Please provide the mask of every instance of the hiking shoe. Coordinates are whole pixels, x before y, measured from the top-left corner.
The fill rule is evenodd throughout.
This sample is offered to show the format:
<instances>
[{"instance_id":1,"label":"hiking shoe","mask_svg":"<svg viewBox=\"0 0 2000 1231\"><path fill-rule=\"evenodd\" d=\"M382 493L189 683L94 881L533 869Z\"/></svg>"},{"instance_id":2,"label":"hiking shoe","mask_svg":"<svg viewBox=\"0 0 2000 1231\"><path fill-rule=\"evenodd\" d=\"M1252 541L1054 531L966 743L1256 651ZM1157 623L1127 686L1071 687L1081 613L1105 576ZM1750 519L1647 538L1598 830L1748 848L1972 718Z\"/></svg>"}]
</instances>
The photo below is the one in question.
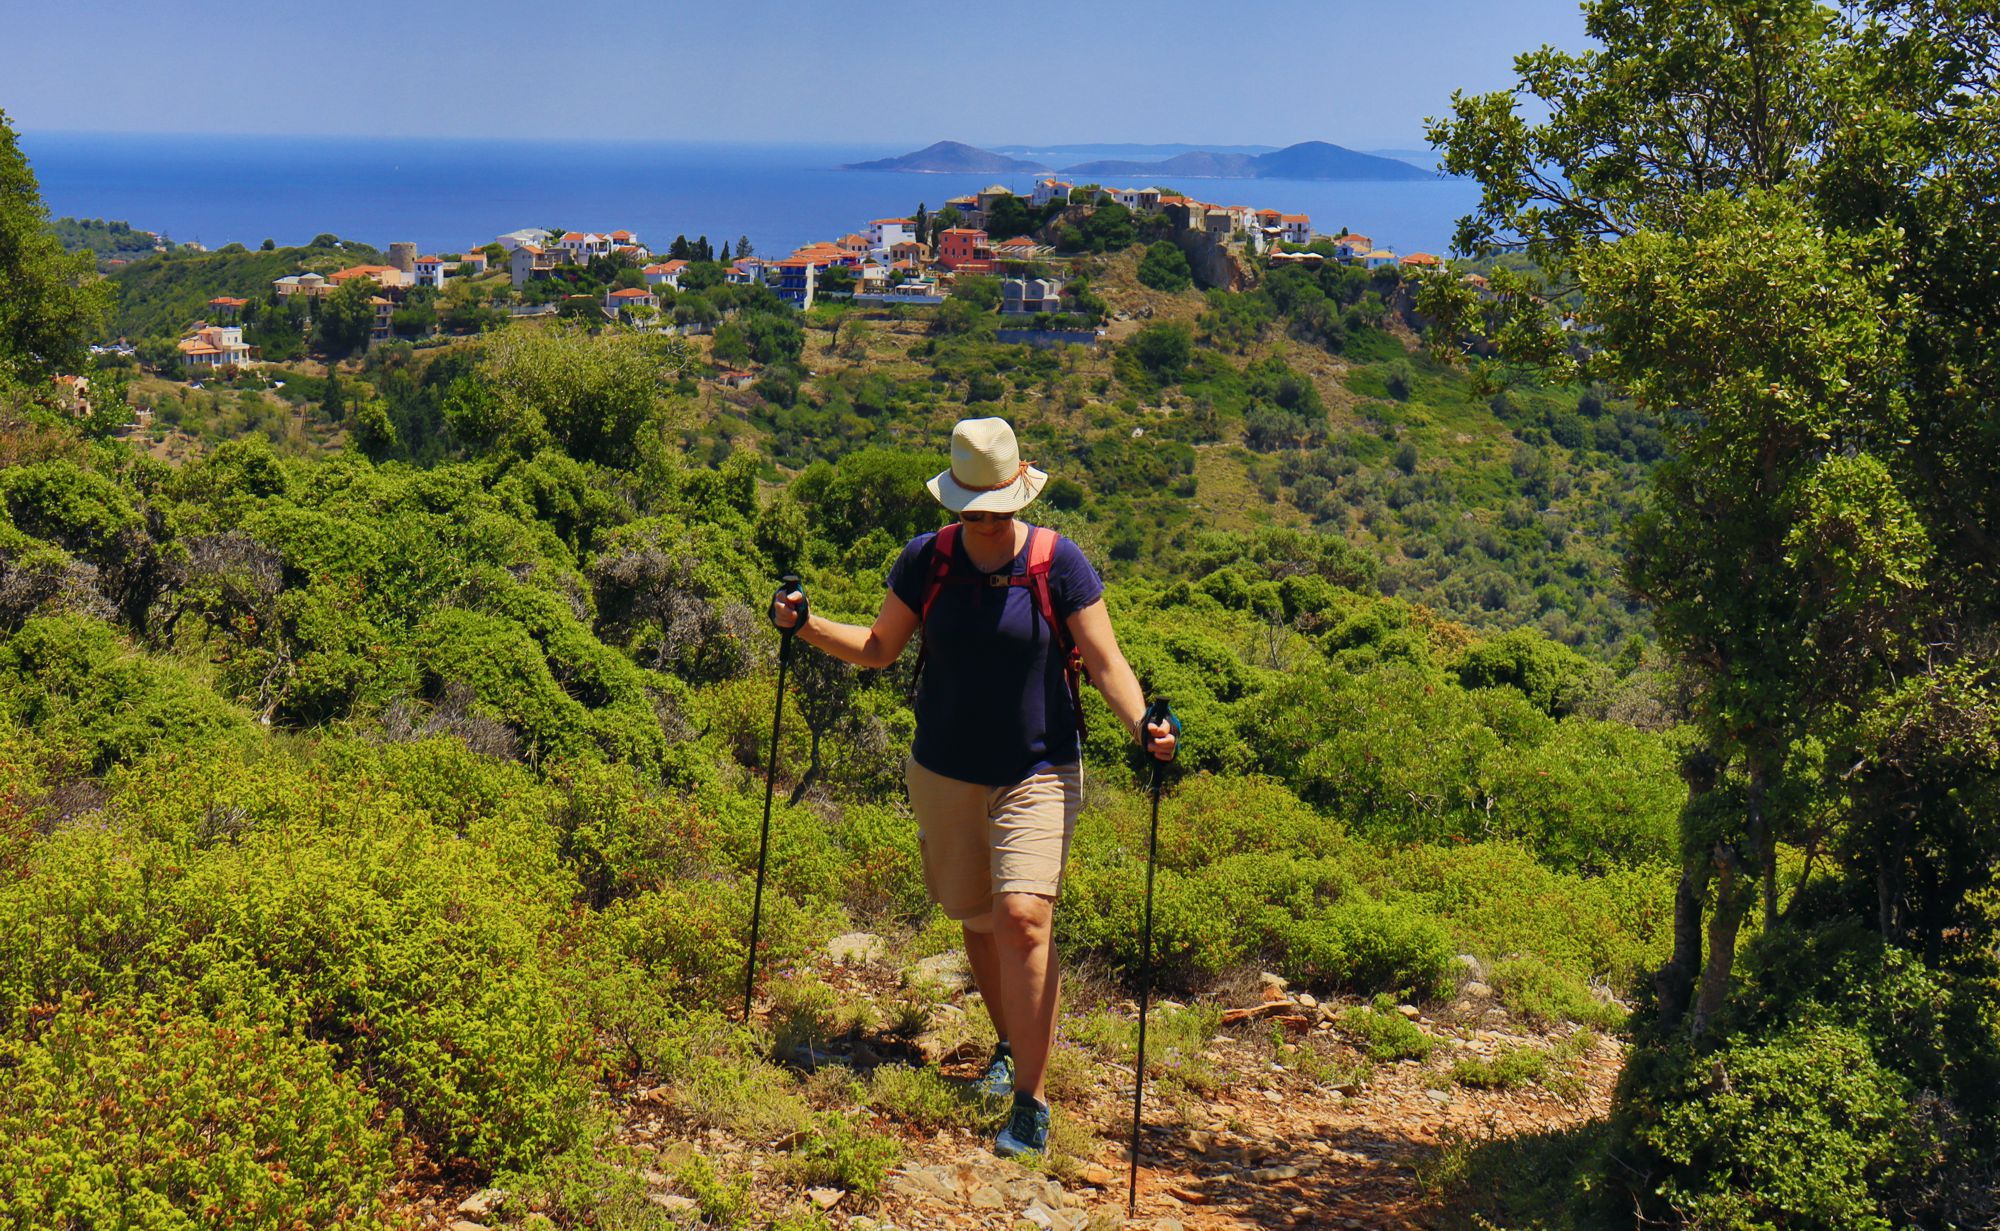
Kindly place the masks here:
<instances>
[{"instance_id":1,"label":"hiking shoe","mask_svg":"<svg viewBox=\"0 0 2000 1231\"><path fill-rule=\"evenodd\" d=\"M1011 1053L997 1049L984 1072L974 1084L974 1088L982 1094L997 1097L1004 1097L1012 1093L1014 1069Z\"/></svg>"},{"instance_id":2,"label":"hiking shoe","mask_svg":"<svg viewBox=\"0 0 2000 1231\"><path fill-rule=\"evenodd\" d=\"M1025 1092L1016 1091L1009 1122L998 1134L994 1147L995 1153L1004 1158L1014 1158L1027 1154L1046 1151L1050 1125L1050 1108Z\"/></svg>"}]
</instances>

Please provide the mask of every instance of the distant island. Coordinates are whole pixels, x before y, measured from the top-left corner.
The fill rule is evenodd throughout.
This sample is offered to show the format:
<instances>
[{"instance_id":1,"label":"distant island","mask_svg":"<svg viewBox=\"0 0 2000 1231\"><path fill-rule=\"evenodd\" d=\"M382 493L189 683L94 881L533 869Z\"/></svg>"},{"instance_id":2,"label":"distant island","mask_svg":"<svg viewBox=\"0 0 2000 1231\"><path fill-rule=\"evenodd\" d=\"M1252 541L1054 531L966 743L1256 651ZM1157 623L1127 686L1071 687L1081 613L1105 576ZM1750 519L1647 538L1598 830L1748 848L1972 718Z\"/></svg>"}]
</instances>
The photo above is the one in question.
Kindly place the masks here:
<instances>
[{"instance_id":1,"label":"distant island","mask_svg":"<svg viewBox=\"0 0 2000 1231\"><path fill-rule=\"evenodd\" d=\"M1041 172L1049 169L1045 164L1013 158L954 141L940 141L922 150L900 156L844 165L841 169L853 171L888 171L938 173L976 173Z\"/></svg>"},{"instance_id":2,"label":"distant island","mask_svg":"<svg viewBox=\"0 0 2000 1231\"><path fill-rule=\"evenodd\" d=\"M1158 161L1098 160L1064 168L1065 175L1088 176L1318 180L1414 180L1435 178L1431 174L1399 160L1374 156L1324 142L1311 141L1262 154L1191 152Z\"/></svg>"},{"instance_id":3,"label":"distant island","mask_svg":"<svg viewBox=\"0 0 2000 1231\"><path fill-rule=\"evenodd\" d=\"M1095 178L1118 177L1266 179L1353 181L1408 181L1436 178L1434 173L1400 160L1364 153L1322 141L1308 141L1260 154L1191 150L1159 160L1104 159L1063 167L1061 175ZM1018 172L1042 173L1052 169L1045 163L1017 158L956 142L942 141L924 149L898 157L845 165L846 170L984 174Z\"/></svg>"}]
</instances>

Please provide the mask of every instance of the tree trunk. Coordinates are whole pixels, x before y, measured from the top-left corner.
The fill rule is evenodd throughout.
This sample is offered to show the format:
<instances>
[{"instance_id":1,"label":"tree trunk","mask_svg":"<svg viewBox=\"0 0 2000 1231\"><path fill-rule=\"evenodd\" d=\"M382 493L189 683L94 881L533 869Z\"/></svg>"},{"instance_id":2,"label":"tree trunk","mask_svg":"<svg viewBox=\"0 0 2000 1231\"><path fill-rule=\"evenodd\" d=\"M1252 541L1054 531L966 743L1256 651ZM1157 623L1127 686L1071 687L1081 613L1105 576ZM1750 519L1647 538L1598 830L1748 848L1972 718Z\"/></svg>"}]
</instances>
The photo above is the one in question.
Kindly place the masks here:
<instances>
[{"instance_id":1,"label":"tree trunk","mask_svg":"<svg viewBox=\"0 0 2000 1231\"><path fill-rule=\"evenodd\" d=\"M1655 985L1659 1000L1659 1017L1662 1028L1669 1032L1678 1029L1685 1018L1693 992L1696 973L1702 962L1703 905L1711 873L1708 857L1701 853L1685 860L1674 903L1674 944L1671 960L1655 976Z\"/></svg>"},{"instance_id":2,"label":"tree trunk","mask_svg":"<svg viewBox=\"0 0 2000 1231\"><path fill-rule=\"evenodd\" d=\"M1690 1025L1690 1036L1698 1040L1703 1038L1726 997L1733 968L1736 940L1756 887L1754 881L1746 880L1737 851L1725 845L1718 845L1715 851L1715 861L1719 874L1716 903L1708 928L1708 955Z\"/></svg>"},{"instance_id":3,"label":"tree trunk","mask_svg":"<svg viewBox=\"0 0 2000 1231\"><path fill-rule=\"evenodd\" d=\"M1692 1000L1696 974L1701 967L1703 950L1702 931L1704 902L1712 871L1710 853L1693 844L1688 831L1703 799L1714 790L1723 762L1711 751L1705 748L1689 753L1682 762L1681 772L1689 787L1689 799L1683 810L1683 868L1674 903L1674 948L1669 963L1656 973L1655 986L1659 1001L1659 1020L1664 1031L1679 1030Z\"/></svg>"}]
</instances>

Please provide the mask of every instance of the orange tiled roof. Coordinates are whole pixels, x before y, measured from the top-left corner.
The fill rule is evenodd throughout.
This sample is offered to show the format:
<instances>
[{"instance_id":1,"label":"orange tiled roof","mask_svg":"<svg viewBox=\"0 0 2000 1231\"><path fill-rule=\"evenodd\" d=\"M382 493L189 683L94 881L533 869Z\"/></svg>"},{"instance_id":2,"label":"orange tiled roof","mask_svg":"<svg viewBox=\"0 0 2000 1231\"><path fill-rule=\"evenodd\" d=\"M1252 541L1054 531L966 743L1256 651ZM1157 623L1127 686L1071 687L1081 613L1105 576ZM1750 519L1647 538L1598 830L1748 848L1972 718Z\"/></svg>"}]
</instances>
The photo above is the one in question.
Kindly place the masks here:
<instances>
[{"instance_id":1,"label":"orange tiled roof","mask_svg":"<svg viewBox=\"0 0 2000 1231\"><path fill-rule=\"evenodd\" d=\"M642 288L627 288L611 292L611 298L627 298L650 297L652 293Z\"/></svg>"}]
</instances>

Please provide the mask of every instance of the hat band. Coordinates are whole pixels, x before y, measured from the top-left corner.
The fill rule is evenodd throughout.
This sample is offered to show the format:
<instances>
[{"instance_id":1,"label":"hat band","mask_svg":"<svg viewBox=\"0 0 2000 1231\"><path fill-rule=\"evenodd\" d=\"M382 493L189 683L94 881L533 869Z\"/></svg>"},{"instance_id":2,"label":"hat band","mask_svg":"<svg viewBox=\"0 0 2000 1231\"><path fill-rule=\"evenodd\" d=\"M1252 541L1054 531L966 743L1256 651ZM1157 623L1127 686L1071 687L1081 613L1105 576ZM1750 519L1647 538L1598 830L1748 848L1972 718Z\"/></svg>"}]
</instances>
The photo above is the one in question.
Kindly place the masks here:
<instances>
[{"instance_id":1,"label":"hat band","mask_svg":"<svg viewBox=\"0 0 2000 1231\"><path fill-rule=\"evenodd\" d=\"M1001 490L1016 484L1027 474L1030 468L1030 463L1022 460L1014 476L999 483L988 486L980 486L968 484L959 479L954 470L952 477L955 483L965 490L979 492L988 492Z\"/></svg>"}]
</instances>

